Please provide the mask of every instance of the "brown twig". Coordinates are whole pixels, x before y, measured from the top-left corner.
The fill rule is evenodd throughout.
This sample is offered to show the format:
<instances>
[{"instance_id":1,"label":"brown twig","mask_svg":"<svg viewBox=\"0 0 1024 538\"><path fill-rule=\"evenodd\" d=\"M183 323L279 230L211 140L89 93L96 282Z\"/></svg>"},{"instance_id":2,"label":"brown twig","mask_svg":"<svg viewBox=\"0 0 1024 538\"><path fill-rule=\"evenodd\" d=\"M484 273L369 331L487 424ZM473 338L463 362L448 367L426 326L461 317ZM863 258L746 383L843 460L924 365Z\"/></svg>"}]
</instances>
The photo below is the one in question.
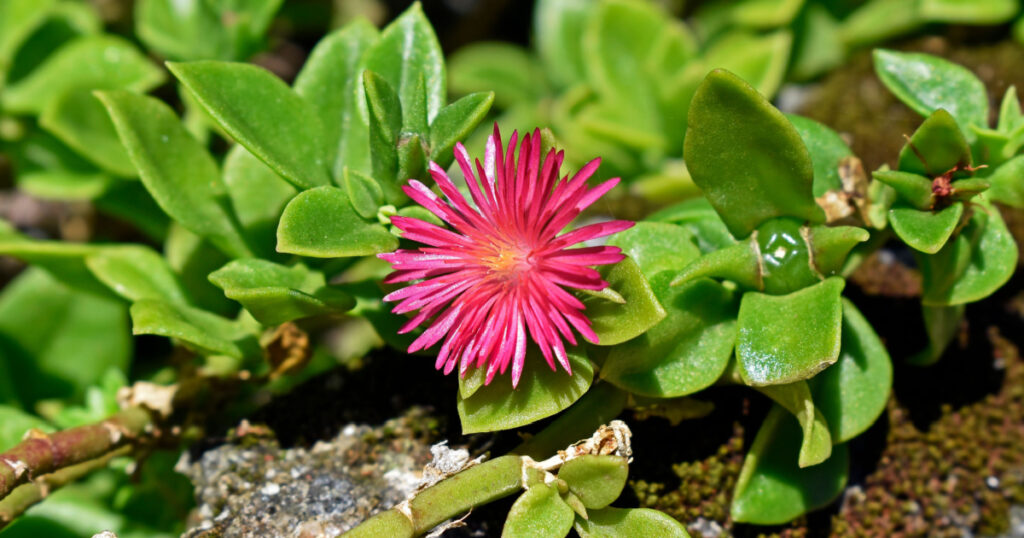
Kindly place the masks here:
<instances>
[{"instance_id":1,"label":"brown twig","mask_svg":"<svg viewBox=\"0 0 1024 538\"><path fill-rule=\"evenodd\" d=\"M153 426L152 414L141 407L129 407L99 423L82 426L50 434L31 432L26 439L13 448L0 455L0 500L4 499L19 486L37 478L75 465L106 456L110 452L135 440Z\"/></svg>"},{"instance_id":2,"label":"brown twig","mask_svg":"<svg viewBox=\"0 0 1024 538\"><path fill-rule=\"evenodd\" d=\"M47 497L54 491L95 471L106 467L113 458L128 455L134 447L128 446L122 446L98 458L64 468L53 473L41 476L30 483L19 486L0 502L0 529L4 528L32 506L40 502Z\"/></svg>"}]
</instances>

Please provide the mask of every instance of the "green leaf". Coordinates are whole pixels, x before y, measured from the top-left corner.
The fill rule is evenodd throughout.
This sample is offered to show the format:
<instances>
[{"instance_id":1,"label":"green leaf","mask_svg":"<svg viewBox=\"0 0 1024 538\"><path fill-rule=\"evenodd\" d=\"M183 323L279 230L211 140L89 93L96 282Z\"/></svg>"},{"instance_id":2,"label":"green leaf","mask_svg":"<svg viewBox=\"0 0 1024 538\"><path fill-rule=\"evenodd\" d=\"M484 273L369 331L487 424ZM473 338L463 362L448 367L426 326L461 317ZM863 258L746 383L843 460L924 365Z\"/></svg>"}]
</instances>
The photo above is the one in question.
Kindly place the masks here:
<instances>
[{"instance_id":1,"label":"green leaf","mask_svg":"<svg viewBox=\"0 0 1024 538\"><path fill-rule=\"evenodd\" d=\"M137 227L145 236L157 243L164 241L167 235L171 220L155 201L141 181L113 181L105 191L97 198L93 202L100 211L107 214L118 218Z\"/></svg>"},{"instance_id":2,"label":"green leaf","mask_svg":"<svg viewBox=\"0 0 1024 538\"><path fill-rule=\"evenodd\" d=\"M368 70L363 73L363 85L369 110L369 145L373 174L375 178L382 182L388 199L395 200L399 195L394 185L397 178L398 166L397 144L403 117L399 98L393 87L382 76Z\"/></svg>"},{"instance_id":3,"label":"green leaf","mask_svg":"<svg viewBox=\"0 0 1024 538\"><path fill-rule=\"evenodd\" d=\"M323 38L313 50L294 83L295 92L312 104L314 109L323 121L325 141L335 180L342 177L344 167L369 173L368 140L369 120L363 91L361 74L365 63L365 52L378 40L379 32L373 25L364 19L357 19Z\"/></svg>"},{"instance_id":4,"label":"green leaf","mask_svg":"<svg viewBox=\"0 0 1024 538\"><path fill-rule=\"evenodd\" d=\"M910 33L924 25L925 21L920 16L917 8L919 0L870 0L849 14L843 21L840 30L841 39L850 47L860 47L881 42L894 37Z\"/></svg>"},{"instance_id":5,"label":"green leaf","mask_svg":"<svg viewBox=\"0 0 1024 538\"><path fill-rule=\"evenodd\" d=\"M209 275L210 281L222 289L227 297L240 303L261 323L269 326L307 317L345 312L351 309L355 304L353 297L337 288L328 287L323 273L311 270L301 265L288 267L260 259L242 259L231 262Z\"/></svg>"},{"instance_id":6,"label":"green leaf","mask_svg":"<svg viewBox=\"0 0 1024 538\"><path fill-rule=\"evenodd\" d=\"M235 358L240 358L247 353L251 353L256 345L254 336L239 323L193 307L149 299L135 302L131 307L132 329L133 334L153 334L171 338L204 355L223 355Z\"/></svg>"},{"instance_id":7,"label":"green leaf","mask_svg":"<svg viewBox=\"0 0 1024 538\"><path fill-rule=\"evenodd\" d=\"M819 464L828 459L832 451L832 440L830 435L829 426L824 416L815 406L811 396L811 391L806 381L798 381L793 383L758 387L759 392L764 393L794 416L800 424L802 432L802 438L798 455L798 467L803 468Z\"/></svg>"},{"instance_id":8,"label":"green leaf","mask_svg":"<svg viewBox=\"0 0 1024 538\"><path fill-rule=\"evenodd\" d=\"M66 93L52 100L42 113L39 120L41 125L59 139L94 164L109 173L123 177L133 177L138 174L119 138L109 115L104 107L89 90L75 90Z\"/></svg>"},{"instance_id":9,"label":"green leaf","mask_svg":"<svg viewBox=\"0 0 1024 538\"><path fill-rule=\"evenodd\" d=\"M909 363L920 366L925 366L935 363L941 356L961 328L966 306L962 304L953 306L936 306L922 305L922 316L929 343L926 348L908 359Z\"/></svg>"},{"instance_id":10,"label":"green leaf","mask_svg":"<svg viewBox=\"0 0 1024 538\"><path fill-rule=\"evenodd\" d=\"M631 228L616 234L607 241L608 246L617 246L639 266L645 278L650 280L658 273L668 270L677 271L701 255L700 251L693 241L692 235L686 228L668 223L640 221Z\"/></svg>"},{"instance_id":11,"label":"green leaf","mask_svg":"<svg viewBox=\"0 0 1024 538\"><path fill-rule=\"evenodd\" d=\"M54 171L38 171L19 173L16 180L18 188L26 193L39 198L64 201L75 200L94 200L106 193L111 185L117 181L103 173L83 174L67 171L58 170Z\"/></svg>"},{"instance_id":12,"label":"green leaf","mask_svg":"<svg viewBox=\"0 0 1024 538\"><path fill-rule=\"evenodd\" d=\"M0 4L0 87L2 87L5 76L18 49L45 20L50 13L54 0L8 0Z\"/></svg>"},{"instance_id":13,"label":"green leaf","mask_svg":"<svg viewBox=\"0 0 1024 538\"><path fill-rule=\"evenodd\" d=\"M222 291L208 281L208 274L231 260L206 239L200 237L174 222L169 228L163 250L167 262L178 276L193 305L219 314L230 315L237 312L237 305L225 297Z\"/></svg>"},{"instance_id":14,"label":"green leaf","mask_svg":"<svg viewBox=\"0 0 1024 538\"><path fill-rule=\"evenodd\" d=\"M44 420L14 407L0 404L0 452L9 450L21 442L27 432L31 429L37 429L46 432L51 432L55 429Z\"/></svg>"},{"instance_id":15,"label":"green leaf","mask_svg":"<svg viewBox=\"0 0 1024 538\"><path fill-rule=\"evenodd\" d=\"M733 4L730 13L732 21L739 25L760 28L769 28L788 25L796 16L798 11L803 7L805 0L742 0Z\"/></svg>"},{"instance_id":16,"label":"green leaf","mask_svg":"<svg viewBox=\"0 0 1024 538\"><path fill-rule=\"evenodd\" d=\"M1024 118L1021 111L1021 106L1015 86L1011 85L1007 90L1001 103L997 125L998 131L1002 133L1010 133L1019 126Z\"/></svg>"},{"instance_id":17,"label":"green leaf","mask_svg":"<svg viewBox=\"0 0 1024 538\"><path fill-rule=\"evenodd\" d=\"M898 202L890 210L888 216L889 222L894 232L909 246L919 251L931 254L938 252L946 244L959 224L964 210L964 204L957 202L939 211L923 211Z\"/></svg>"},{"instance_id":18,"label":"green leaf","mask_svg":"<svg viewBox=\"0 0 1024 538\"><path fill-rule=\"evenodd\" d=\"M1020 3L1016 0L987 0L979 2L965 2L961 0L921 0L919 8L922 17L930 21L974 25L994 25L1006 22L1013 18L1020 11Z\"/></svg>"},{"instance_id":19,"label":"green leaf","mask_svg":"<svg viewBox=\"0 0 1024 538\"><path fill-rule=\"evenodd\" d=\"M929 116L939 109L945 109L955 118L961 129L968 133L968 126L987 127L988 109L987 93L982 82L968 69L943 59L923 53L904 53L883 49L875 49L873 53L876 73L894 95L922 116Z\"/></svg>"},{"instance_id":20,"label":"green leaf","mask_svg":"<svg viewBox=\"0 0 1024 538\"><path fill-rule=\"evenodd\" d=\"M848 54L847 45L843 42L839 22L825 6L819 3L809 3L794 24L795 42L793 46L793 58L788 77L800 81L810 80L827 72L843 64Z\"/></svg>"},{"instance_id":21,"label":"green leaf","mask_svg":"<svg viewBox=\"0 0 1024 538\"><path fill-rule=\"evenodd\" d=\"M736 321L738 294L709 279L698 279L681 286L669 287L674 273L666 272L656 276L650 281L654 293L667 312L666 318L640 336L611 348L600 372L601 377L634 394L656 397L675 397L693 393L710 386L722 375L730 359L737 336Z\"/></svg>"},{"instance_id":22,"label":"green leaf","mask_svg":"<svg viewBox=\"0 0 1024 538\"><path fill-rule=\"evenodd\" d=\"M744 382L753 386L790 383L813 376L837 360L840 352L842 309L840 296L845 283L841 277L830 277L819 283L786 295L776 296L753 292L744 293L738 314L739 334L736 347L736 356Z\"/></svg>"},{"instance_id":23,"label":"green leaf","mask_svg":"<svg viewBox=\"0 0 1024 538\"><path fill-rule=\"evenodd\" d=\"M229 150L224 162L223 177L233 212L236 216L249 245L263 256L271 256L275 251L277 225L285 206L299 191L242 146L236 145Z\"/></svg>"},{"instance_id":24,"label":"green leaf","mask_svg":"<svg viewBox=\"0 0 1024 538\"><path fill-rule=\"evenodd\" d=\"M109 368L128 369L132 354L132 343L128 330L127 308L120 299L78 291L66 286L38 268L29 268L4 288L0 301L0 371L5 378L16 381L12 387L21 403L29 409L40 399L81 397L88 387L97 383ZM4 398L4 382L0 382L0 398Z\"/></svg>"},{"instance_id":25,"label":"green leaf","mask_svg":"<svg viewBox=\"0 0 1024 538\"><path fill-rule=\"evenodd\" d=\"M933 183L931 179L915 173L892 170L879 170L872 173L873 178L893 188L905 202L917 209L924 211L930 211L935 204L935 198L932 191Z\"/></svg>"},{"instance_id":26,"label":"green leaf","mask_svg":"<svg viewBox=\"0 0 1024 538\"><path fill-rule=\"evenodd\" d=\"M628 474L628 463L625 457L606 455L583 455L565 463L558 472L558 478L566 481L571 492L577 496L587 509L600 509L606 507L618 498L625 485Z\"/></svg>"},{"instance_id":27,"label":"green leaf","mask_svg":"<svg viewBox=\"0 0 1024 538\"><path fill-rule=\"evenodd\" d=\"M328 258L362 256L393 251L398 247L398 240L381 225L365 221L355 212L345 190L328 186L303 191L288 203L281 217L277 233L277 251L311 257Z\"/></svg>"},{"instance_id":28,"label":"green leaf","mask_svg":"<svg viewBox=\"0 0 1024 538\"><path fill-rule=\"evenodd\" d=\"M862 228L851 226L816 226L809 229L809 233L806 240L813 250L811 260L816 271L824 276L832 276L839 275L847 261L851 251L861 243L868 241L871 237L869 232Z\"/></svg>"},{"instance_id":29,"label":"green leaf","mask_svg":"<svg viewBox=\"0 0 1024 538\"><path fill-rule=\"evenodd\" d=\"M936 177L956 168L963 168L971 164L971 150L956 120L944 109L939 109L930 114L901 150L899 156L898 170L930 177Z\"/></svg>"},{"instance_id":30,"label":"green leaf","mask_svg":"<svg viewBox=\"0 0 1024 538\"><path fill-rule=\"evenodd\" d=\"M924 291L922 299L923 304L931 306L948 306L973 302L988 296L1007 282L1015 270L1018 253L1017 247L998 210L985 203L979 203L967 225L935 255L918 257L922 273Z\"/></svg>"},{"instance_id":31,"label":"green leaf","mask_svg":"<svg viewBox=\"0 0 1024 538\"><path fill-rule=\"evenodd\" d=\"M848 474L849 458L846 445L835 446L831 457L821 464L799 469L797 462L801 433L798 423L780 406L775 406L765 419L747 455L733 493L731 514L734 521L763 525L772 525L786 523L811 510L827 505L841 493L846 484Z\"/></svg>"},{"instance_id":32,"label":"green leaf","mask_svg":"<svg viewBox=\"0 0 1024 538\"><path fill-rule=\"evenodd\" d=\"M495 92L482 92L468 95L451 104L444 107L431 124L429 135L430 160L435 162L444 169L451 165L454 158L453 149L457 142L466 140L487 114L494 100Z\"/></svg>"},{"instance_id":33,"label":"green leaf","mask_svg":"<svg viewBox=\"0 0 1024 538\"><path fill-rule=\"evenodd\" d=\"M526 363L518 387L513 388L509 379L499 375L491 384L479 388L468 398L458 397L457 406L464 434L510 429L526 425L555 414L570 406L589 389L593 376L593 367L581 348L568 348L567 352L573 372L571 376L561 369L554 371L547 367L539 353L532 346L526 356Z\"/></svg>"},{"instance_id":34,"label":"green leaf","mask_svg":"<svg viewBox=\"0 0 1024 538\"><path fill-rule=\"evenodd\" d=\"M716 70L707 77L698 90L691 105L684 154L690 174L720 215L734 236L744 238L763 222L774 217L789 216L817 223L824 222L824 213L816 204L812 195L813 167L810 157L797 131L789 121L754 89L734 75L722 70ZM735 148L745 148L741 159L734 152Z\"/></svg>"},{"instance_id":35,"label":"green leaf","mask_svg":"<svg viewBox=\"0 0 1024 538\"><path fill-rule=\"evenodd\" d=\"M130 301L136 301L144 299L156 299L185 304L187 300L178 278L162 256L150 248L142 245L131 245L115 248L103 248L85 257L85 264L93 274L99 280L120 296Z\"/></svg>"},{"instance_id":36,"label":"green leaf","mask_svg":"<svg viewBox=\"0 0 1024 538\"><path fill-rule=\"evenodd\" d=\"M378 183L372 178L360 172L346 168L343 173L344 185L354 210L362 217L368 219L376 218L378 211L384 200L383 191Z\"/></svg>"},{"instance_id":37,"label":"green leaf","mask_svg":"<svg viewBox=\"0 0 1024 538\"><path fill-rule=\"evenodd\" d=\"M589 519L577 517L574 525L577 532L582 538L614 538L638 536L644 536L664 538L686 538L690 536L683 525L673 518L662 512L656 510L643 508L625 509L609 507L599 510L588 511Z\"/></svg>"},{"instance_id":38,"label":"green leaf","mask_svg":"<svg viewBox=\"0 0 1024 538\"><path fill-rule=\"evenodd\" d=\"M737 242L730 233L722 220L706 198L701 196L655 212L647 217L646 221L657 221L670 222L687 228L693 235L696 243L702 253L709 253L732 245Z\"/></svg>"},{"instance_id":39,"label":"green leaf","mask_svg":"<svg viewBox=\"0 0 1024 538\"><path fill-rule=\"evenodd\" d=\"M98 281L83 263L87 256L101 251L104 247L88 244L46 240L34 240L23 236L12 230L5 229L0 235L0 253L15 257L28 263L46 270L52 276L74 289L105 297L112 295L107 287ZM9 226L3 221L3 225Z\"/></svg>"},{"instance_id":40,"label":"green leaf","mask_svg":"<svg viewBox=\"0 0 1024 538\"><path fill-rule=\"evenodd\" d=\"M573 526L574 512L561 498L556 488L542 483L531 487L519 497L513 505L505 522L502 531L502 538L513 538L529 536L540 538L561 538L567 535Z\"/></svg>"},{"instance_id":41,"label":"green leaf","mask_svg":"<svg viewBox=\"0 0 1024 538\"><path fill-rule=\"evenodd\" d=\"M767 34L756 34L739 31L731 32L719 39L705 52L703 65L694 65L704 72L714 69L724 69L734 73L754 87L761 95L774 96L783 81L789 61L792 44L792 34L786 29Z\"/></svg>"},{"instance_id":42,"label":"green leaf","mask_svg":"<svg viewBox=\"0 0 1024 538\"><path fill-rule=\"evenodd\" d=\"M891 360L883 343L869 323L849 300L843 299L843 312L842 346L839 358L836 363L809 381L817 407L827 420L834 444L842 443L859 435L870 427L884 411L891 390L893 370Z\"/></svg>"},{"instance_id":43,"label":"green leaf","mask_svg":"<svg viewBox=\"0 0 1024 538\"><path fill-rule=\"evenodd\" d=\"M168 63L168 68L191 93L216 122L239 143L299 189L329 184L328 163L329 152L320 119L311 105L289 88L283 81L264 69L253 65L213 61L199 61L184 63Z\"/></svg>"},{"instance_id":44,"label":"green leaf","mask_svg":"<svg viewBox=\"0 0 1024 538\"><path fill-rule=\"evenodd\" d=\"M426 135L425 128L437 115L446 101L446 78L443 54L431 24L426 18L419 3L414 3L382 31L379 40L366 52L365 67L381 76L396 90L405 117L402 124L421 127L415 131ZM421 111L417 103L425 103L425 109Z\"/></svg>"},{"instance_id":45,"label":"green leaf","mask_svg":"<svg viewBox=\"0 0 1024 538\"><path fill-rule=\"evenodd\" d=\"M795 128L808 151L813 165L813 186L812 193L815 198L820 197L830 190L838 190L843 188L839 172L840 162L845 158L853 155L852 151L842 138L835 131L816 121L804 117L791 114L785 115Z\"/></svg>"},{"instance_id":46,"label":"green leaf","mask_svg":"<svg viewBox=\"0 0 1024 538\"><path fill-rule=\"evenodd\" d=\"M650 285L637 264L632 259L626 258L616 264L599 268L603 277L609 283L609 287L624 298L627 302L623 304L587 296L583 300L586 310L586 315L592 323L592 328L599 338L598 346L610 346L624 342L644 333L659 322L667 315L655 296Z\"/></svg>"},{"instance_id":47,"label":"green leaf","mask_svg":"<svg viewBox=\"0 0 1024 538\"><path fill-rule=\"evenodd\" d=\"M538 53L549 78L559 87L569 87L583 80L585 74L583 58L583 31L586 21L598 4L587 0L538 0L535 7L533 25Z\"/></svg>"},{"instance_id":48,"label":"green leaf","mask_svg":"<svg viewBox=\"0 0 1024 538\"><path fill-rule=\"evenodd\" d=\"M455 95L494 92L496 104L503 109L518 103L534 103L548 92L543 69L528 51L519 46L507 43L495 42L476 43L460 48L448 60L447 65L449 77L448 82L450 90Z\"/></svg>"},{"instance_id":49,"label":"green leaf","mask_svg":"<svg viewBox=\"0 0 1024 538\"><path fill-rule=\"evenodd\" d=\"M224 253L234 257L245 257L251 255L238 229L233 215L226 209L225 192L216 163L207 151L187 133L175 114L167 105L154 98L121 91L97 93L109 111L120 136L147 189L163 210L175 220L198 235L209 238Z\"/></svg>"},{"instance_id":50,"label":"green leaf","mask_svg":"<svg viewBox=\"0 0 1024 538\"><path fill-rule=\"evenodd\" d=\"M7 87L2 94L2 102L7 112L33 114L39 114L55 99L68 92L76 90L109 89L123 89L136 92L146 92L164 81L164 74L130 43L119 37L103 35L80 37L62 47L26 77Z\"/></svg>"},{"instance_id":51,"label":"green leaf","mask_svg":"<svg viewBox=\"0 0 1024 538\"><path fill-rule=\"evenodd\" d=\"M147 47L172 60L227 59L232 59L231 45L219 15L214 8L215 2L199 0L139 0L134 11L135 31L139 38Z\"/></svg>"},{"instance_id":52,"label":"green leaf","mask_svg":"<svg viewBox=\"0 0 1024 538\"><path fill-rule=\"evenodd\" d=\"M1024 208L1024 159L1024 154L1011 159L994 170L991 175L986 178L990 184L988 195L992 200L1018 208Z\"/></svg>"}]
</instances>

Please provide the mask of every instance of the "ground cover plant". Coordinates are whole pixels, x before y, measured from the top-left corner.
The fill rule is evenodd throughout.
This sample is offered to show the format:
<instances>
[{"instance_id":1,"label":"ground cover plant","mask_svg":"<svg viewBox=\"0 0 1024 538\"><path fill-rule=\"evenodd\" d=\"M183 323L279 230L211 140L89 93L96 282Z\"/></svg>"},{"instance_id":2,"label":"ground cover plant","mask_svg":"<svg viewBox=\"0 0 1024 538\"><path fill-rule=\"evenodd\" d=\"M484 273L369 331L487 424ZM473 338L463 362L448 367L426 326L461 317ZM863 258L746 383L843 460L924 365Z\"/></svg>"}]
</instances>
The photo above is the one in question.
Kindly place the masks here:
<instances>
[{"instance_id":1,"label":"ground cover plant","mask_svg":"<svg viewBox=\"0 0 1024 538\"><path fill-rule=\"evenodd\" d=\"M268 52L273 21L299 17L282 1L139 1L127 26L107 25L91 3L8 0L0 5L0 146L17 190L36 198L85 204L106 220L86 241L60 240L35 227L0 220L0 253L27 264L0 292L0 526L4 535L78 535L110 530L123 537L181 533L192 504L189 482L172 469L182 450L195 458L226 435L257 440L264 431L247 421L274 399L301 398L306 380L340 371L343 378L388 360L378 374L403 379L425 360L439 371L414 383L452 404L451 443L477 447L471 455L435 446L435 459L401 501L321 532L357 536L418 536L440 527L456 533L465 512L501 506L491 531L507 536L688 536L702 526L633 475L637 466L667 470L673 463L633 450L633 431L646 415L673 424L708 416L712 408L760 405L729 477L723 508L729 521L756 529L789 523L834 503L849 487L859 439L885 414L900 365L934 369L962 337L969 307L1003 290L1017 269L1020 251L1002 213L1024 208L1024 114L1013 86L993 108L986 87L969 69L935 56L879 47L870 52L878 81L922 119L911 133L879 132L878 137L905 137L901 150L876 170L867 170L840 133L812 119L780 111L771 100L786 81L804 81L841 66L850 53L900 35L957 24L1000 25L1019 16L1017 2L705 2L678 17L663 4L638 0L539 0L533 10L533 49L494 43L466 46L447 58L424 8L416 2L380 26L357 16L317 39L290 81L251 61ZM879 255L902 256L922 275L907 342L894 342L860 310L855 274ZM861 528L847 520L833 531Z\"/></svg>"}]
</instances>

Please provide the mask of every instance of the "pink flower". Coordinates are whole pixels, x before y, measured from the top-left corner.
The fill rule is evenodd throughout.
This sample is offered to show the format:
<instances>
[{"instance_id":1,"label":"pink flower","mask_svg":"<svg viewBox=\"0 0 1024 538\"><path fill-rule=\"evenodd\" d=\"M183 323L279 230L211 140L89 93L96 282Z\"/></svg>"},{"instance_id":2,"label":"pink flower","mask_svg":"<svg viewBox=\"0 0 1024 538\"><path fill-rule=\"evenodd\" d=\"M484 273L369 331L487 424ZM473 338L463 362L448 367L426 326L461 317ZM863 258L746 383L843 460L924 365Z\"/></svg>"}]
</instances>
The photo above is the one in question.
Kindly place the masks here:
<instances>
[{"instance_id":1,"label":"pink flower","mask_svg":"<svg viewBox=\"0 0 1024 538\"><path fill-rule=\"evenodd\" d=\"M516 156L517 133L513 133L505 155L497 125L488 140L484 166L476 159L475 173L464 145L457 144L454 153L469 186L473 206L461 194L443 169L431 161L430 174L448 200L443 200L422 183L412 179L403 189L411 198L450 225L449 230L418 219L398 216L390 218L406 238L429 246L378 255L392 264L393 270L384 283L417 282L385 296L384 301L400 301L392 311L399 314L420 311L398 332L407 333L434 317L432 324L409 346L409 353L430 347L444 338L435 365L449 374L458 362L463 376L470 366L487 367L486 384L511 364L513 388L518 384L523 371L528 338L536 343L551 369L556 371L555 360L571 375L563 339L576 346L575 330L592 343L598 339L585 315L583 303L563 288L602 290L609 284L590 266L616 263L625 257L619 248L608 246L570 248L578 243L629 229L634 223L620 220L593 224L559 235L576 216L620 182L616 177L590 189L586 183L601 161L595 158L571 178L558 176L564 153L551 150L542 161L540 131L524 136Z\"/></svg>"}]
</instances>

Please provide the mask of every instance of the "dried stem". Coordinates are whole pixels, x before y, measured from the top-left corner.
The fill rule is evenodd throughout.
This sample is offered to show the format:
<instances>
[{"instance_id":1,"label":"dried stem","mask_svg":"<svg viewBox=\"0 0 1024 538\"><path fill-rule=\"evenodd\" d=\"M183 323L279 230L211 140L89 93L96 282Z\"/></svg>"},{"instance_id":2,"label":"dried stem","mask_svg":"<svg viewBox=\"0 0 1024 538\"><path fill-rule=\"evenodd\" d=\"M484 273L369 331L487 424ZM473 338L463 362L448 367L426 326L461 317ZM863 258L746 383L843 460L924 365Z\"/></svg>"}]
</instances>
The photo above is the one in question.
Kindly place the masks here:
<instances>
[{"instance_id":1,"label":"dried stem","mask_svg":"<svg viewBox=\"0 0 1024 538\"><path fill-rule=\"evenodd\" d=\"M106 456L110 452L134 441L154 425L152 414L141 407L129 407L97 424L82 426L50 434L31 430L26 439L13 448L0 455L0 500L4 499L19 486L44 475Z\"/></svg>"},{"instance_id":2,"label":"dried stem","mask_svg":"<svg viewBox=\"0 0 1024 538\"><path fill-rule=\"evenodd\" d=\"M130 454L133 447L129 446L122 446L98 458L64 468L53 473L41 476L30 483L19 486L0 502L0 530L8 525L32 506L46 498L54 491L65 485L76 481L92 472L106 467L113 458Z\"/></svg>"}]
</instances>

